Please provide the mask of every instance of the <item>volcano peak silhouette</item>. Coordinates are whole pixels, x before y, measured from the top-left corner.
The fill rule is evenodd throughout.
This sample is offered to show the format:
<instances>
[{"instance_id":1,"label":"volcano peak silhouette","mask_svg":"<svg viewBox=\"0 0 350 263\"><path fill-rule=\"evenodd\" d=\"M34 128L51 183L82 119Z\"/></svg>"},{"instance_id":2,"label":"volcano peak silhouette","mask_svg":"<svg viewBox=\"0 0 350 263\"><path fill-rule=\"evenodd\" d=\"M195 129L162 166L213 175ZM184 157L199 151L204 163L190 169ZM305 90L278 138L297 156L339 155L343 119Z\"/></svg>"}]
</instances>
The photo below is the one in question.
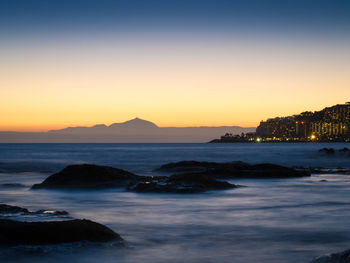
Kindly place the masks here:
<instances>
[{"instance_id":1,"label":"volcano peak silhouette","mask_svg":"<svg viewBox=\"0 0 350 263\"><path fill-rule=\"evenodd\" d=\"M120 123L114 123L109 126L110 128L114 128L119 127L117 128L123 127L141 129L158 128L158 126L152 122L141 119L137 117L136 118Z\"/></svg>"}]
</instances>

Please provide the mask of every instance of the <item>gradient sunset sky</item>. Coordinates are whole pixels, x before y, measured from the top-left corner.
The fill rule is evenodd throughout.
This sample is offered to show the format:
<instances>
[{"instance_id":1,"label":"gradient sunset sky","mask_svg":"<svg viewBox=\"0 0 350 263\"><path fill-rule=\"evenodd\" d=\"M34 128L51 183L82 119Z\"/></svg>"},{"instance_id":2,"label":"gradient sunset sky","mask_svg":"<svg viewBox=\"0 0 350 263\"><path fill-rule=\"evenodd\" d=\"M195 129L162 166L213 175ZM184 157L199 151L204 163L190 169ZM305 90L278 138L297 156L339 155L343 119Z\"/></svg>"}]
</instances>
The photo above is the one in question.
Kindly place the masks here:
<instances>
[{"instance_id":1,"label":"gradient sunset sky","mask_svg":"<svg viewBox=\"0 0 350 263\"><path fill-rule=\"evenodd\" d=\"M100 123L110 124L138 117L152 121L161 126L216 126L227 125L256 126L262 120L270 117L292 115L307 110L317 110L350 100L350 0L243 0L239 1L231 0L95 0L0 0L0 130L41 131L69 126L92 125Z\"/></svg>"}]
</instances>

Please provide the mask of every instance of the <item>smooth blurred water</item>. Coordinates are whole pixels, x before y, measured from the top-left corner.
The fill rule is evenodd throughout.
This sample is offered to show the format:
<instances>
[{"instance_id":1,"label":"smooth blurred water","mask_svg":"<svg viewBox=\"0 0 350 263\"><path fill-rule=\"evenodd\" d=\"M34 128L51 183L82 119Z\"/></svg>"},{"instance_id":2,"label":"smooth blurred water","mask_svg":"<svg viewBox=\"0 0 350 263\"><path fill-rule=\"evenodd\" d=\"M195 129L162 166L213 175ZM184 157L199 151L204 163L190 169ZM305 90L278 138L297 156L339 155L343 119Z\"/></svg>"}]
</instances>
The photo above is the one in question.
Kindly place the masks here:
<instances>
[{"instance_id":1,"label":"smooth blurred water","mask_svg":"<svg viewBox=\"0 0 350 263\"><path fill-rule=\"evenodd\" d=\"M197 144L0 144L0 170L10 172L53 172L63 168L68 164L79 163L91 163L115 166L135 172L144 173L148 173L157 167L165 163L184 160L197 160L223 162L228 161L243 161L251 163L267 162L271 162L289 166L322 167L334 168L339 167L350 168L350 158L349 154L338 154L331 156L317 152L323 147L339 149L346 147L350 148L350 143L243 143L221 144Z\"/></svg>"},{"instance_id":2,"label":"smooth blurred water","mask_svg":"<svg viewBox=\"0 0 350 263\"><path fill-rule=\"evenodd\" d=\"M26 207L32 210L43 209L68 210L75 218L87 218L107 225L120 234L126 241L126 247L92 246L75 247L67 246L55 246L43 247L43 251L37 251L33 248L18 248L14 250L0 250L0 262L113 262L140 262L144 263L177 262L227 262L246 263L255 262L282 263L309 262L313 257L326 253L344 250L350 247L350 175L320 174L307 178L285 179L239 179L230 181L247 187L223 191L215 191L199 194L152 194L132 193L119 189L85 191L53 190L29 190L32 184L40 182L50 174L71 163L90 163L110 165L142 174L153 174L152 170L167 162L185 160L222 161L271 162L290 166L321 167L334 168L339 167L350 168L350 156L338 153L334 156L328 156L318 152L319 148L328 147L339 149L349 146L340 143L328 144L278 144L0 144L0 168L4 173L0 174L0 203L4 203Z\"/></svg>"}]
</instances>

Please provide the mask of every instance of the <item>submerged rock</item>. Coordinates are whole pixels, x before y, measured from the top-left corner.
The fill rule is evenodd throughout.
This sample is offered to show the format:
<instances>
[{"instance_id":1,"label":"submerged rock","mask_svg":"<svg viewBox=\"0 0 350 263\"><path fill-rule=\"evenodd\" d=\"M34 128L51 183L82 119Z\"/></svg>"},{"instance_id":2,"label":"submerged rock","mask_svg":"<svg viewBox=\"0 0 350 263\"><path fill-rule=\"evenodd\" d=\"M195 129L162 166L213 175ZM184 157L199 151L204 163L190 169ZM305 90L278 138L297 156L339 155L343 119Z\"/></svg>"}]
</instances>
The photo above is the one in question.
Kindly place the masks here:
<instances>
[{"instance_id":1,"label":"submerged rock","mask_svg":"<svg viewBox=\"0 0 350 263\"><path fill-rule=\"evenodd\" d=\"M209 162L187 161L183 161L181 162L165 164L155 171L171 172L194 173L209 175L215 178L223 179L226 178L280 178L299 177L310 176L310 172L306 170L299 170L278 165L272 164L260 164L252 165L242 162L235 162L223 163Z\"/></svg>"},{"instance_id":2,"label":"submerged rock","mask_svg":"<svg viewBox=\"0 0 350 263\"><path fill-rule=\"evenodd\" d=\"M339 253L330 254L330 255L321 256L310 262L313 263L350 263L350 249Z\"/></svg>"},{"instance_id":3,"label":"submerged rock","mask_svg":"<svg viewBox=\"0 0 350 263\"><path fill-rule=\"evenodd\" d=\"M121 237L116 233L107 227L98 223L85 219L79 220L79 219L63 221L37 222L23 222L10 220L0 219L0 245L39 245L54 244L78 242L82 241L101 242L107 242L117 240L122 241Z\"/></svg>"},{"instance_id":4,"label":"submerged rock","mask_svg":"<svg viewBox=\"0 0 350 263\"><path fill-rule=\"evenodd\" d=\"M26 208L19 207L17 206L13 206L5 204L0 204L0 215L9 215L13 214L28 215L44 215L63 216L68 215L70 214L66 211L46 210L30 211Z\"/></svg>"},{"instance_id":5,"label":"submerged rock","mask_svg":"<svg viewBox=\"0 0 350 263\"><path fill-rule=\"evenodd\" d=\"M0 214L6 214L25 213L30 213L28 209L16 206L13 206L5 204L0 204Z\"/></svg>"},{"instance_id":6,"label":"submerged rock","mask_svg":"<svg viewBox=\"0 0 350 263\"><path fill-rule=\"evenodd\" d=\"M334 155L335 154L335 150L332 148L323 148L319 150L319 152L324 153L328 155Z\"/></svg>"},{"instance_id":7,"label":"submerged rock","mask_svg":"<svg viewBox=\"0 0 350 263\"><path fill-rule=\"evenodd\" d=\"M345 153L349 153L350 151L348 148L344 147L344 148L339 150L339 152Z\"/></svg>"},{"instance_id":8,"label":"submerged rock","mask_svg":"<svg viewBox=\"0 0 350 263\"><path fill-rule=\"evenodd\" d=\"M340 156L349 156L350 154L350 149L346 147L345 147L341 149L327 148L323 148L319 150L319 152L329 156L339 155Z\"/></svg>"},{"instance_id":9,"label":"submerged rock","mask_svg":"<svg viewBox=\"0 0 350 263\"><path fill-rule=\"evenodd\" d=\"M341 168L324 168L320 167L322 168L310 168L311 173L316 174L350 174L350 170L349 169Z\"/></svg>"},{"instance_id":10,"label":"submerged rock","mask_svg":"<svg viewBox=\"0 0 350 263\"><path fill-rule=\"evenodd\" d=\"M199 189L199 190L203 189L204 190L216 190L225 189L236 188L237 186L233 184L231 184L225 181L219 181L208 175L203 174L191 173L185 174L177 174L170 176L168 182L175 185L189 185Z\"/></svg>"},{"instance_id":11,"label":"submerged rock","mask_svg":"<svg viewBox=\"0 0 350 263\"><path fill-rule=\"evenodd\" d=\"M124 170L106 166L102 166L87 164L80 165L72 165L68 166L61 171L50 176L41 183L33 185L32 189L49 188L107 188L125 186L131 183L135 183L139 180L138 176L134 174Z\"/></svg>"},{"instance_id":12,"label":"submerged rock","mask_svg":"<svg viewBox=\"0 0 350 263\"><path fill-rule=\"evenodd\" d=\"M179 174L173 175L169 177L155 177L148 181L142 182L129 186L128 190L139 192L144 192L167 193L195 193L202 192L210 190L222 190L235 188L238 186L223 181L219 181L208 175L202 174L193 173L191 174Z\"/></svg>"}]
</instances>

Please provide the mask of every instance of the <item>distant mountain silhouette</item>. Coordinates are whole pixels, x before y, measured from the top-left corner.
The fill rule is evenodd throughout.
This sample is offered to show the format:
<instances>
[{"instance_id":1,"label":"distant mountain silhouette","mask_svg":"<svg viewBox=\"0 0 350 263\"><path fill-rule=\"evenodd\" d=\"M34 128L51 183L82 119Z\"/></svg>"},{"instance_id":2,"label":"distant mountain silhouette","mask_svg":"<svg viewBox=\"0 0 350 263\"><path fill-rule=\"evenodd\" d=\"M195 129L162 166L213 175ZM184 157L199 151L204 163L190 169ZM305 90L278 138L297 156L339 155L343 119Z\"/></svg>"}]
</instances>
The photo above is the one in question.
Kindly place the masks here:
<instances>
[{"instance_id":1,"label":"distant mountain silhouette","mask_svg":"<svg viewBox=\"0 0 350 263\"><path fill-rule=\"evenodd\" d=\"M121 123L115 123L109 126L109 128L119 128L123 127L124 128L141 129L152 129L157 128L159 127L155 124L149 121L144 120L139 118L134 118L134 119Z\"/></svg>"},{"instance_id":2,"label":"distant mountain silhouette","mask_svg":"<svg viewBox=\"0 0 350 263\"><path fill-rule=\"evenodd\" d=\"M143 120L139 118L135 118L126 122L118 123L114 123L109 126L103 124L95 125L91 127L70 127L62 129L56 130L50 130L49 133L60 133L89 134L93 133L94 134L107 134L111 133L115 134L126 133L138 133L141 131L148 131L156 129L159 129L159 127L153 123L149 121Z\"/></svg>"},{"instance_id":3,"label":"distant mountain silhouette","mask_svg":"<svg viewBox=\"0 0 350 263\"><path fill-rule=\"evenodd\" d=\"M138 118L120 123L114 123L109 126L102 124L95 125L90 127L69 127L57 130L51 130L47 132L34 133L22 132L0 132L0 142L101 142L110 143L114 142L118 143L137 142L206 142L218 137L226 133L238 134L250 132L254 132L256 128L252 127L244 128L239 126L201 127L159 127L155 124L149 121Z\"/></svg>"}]
</instances>

